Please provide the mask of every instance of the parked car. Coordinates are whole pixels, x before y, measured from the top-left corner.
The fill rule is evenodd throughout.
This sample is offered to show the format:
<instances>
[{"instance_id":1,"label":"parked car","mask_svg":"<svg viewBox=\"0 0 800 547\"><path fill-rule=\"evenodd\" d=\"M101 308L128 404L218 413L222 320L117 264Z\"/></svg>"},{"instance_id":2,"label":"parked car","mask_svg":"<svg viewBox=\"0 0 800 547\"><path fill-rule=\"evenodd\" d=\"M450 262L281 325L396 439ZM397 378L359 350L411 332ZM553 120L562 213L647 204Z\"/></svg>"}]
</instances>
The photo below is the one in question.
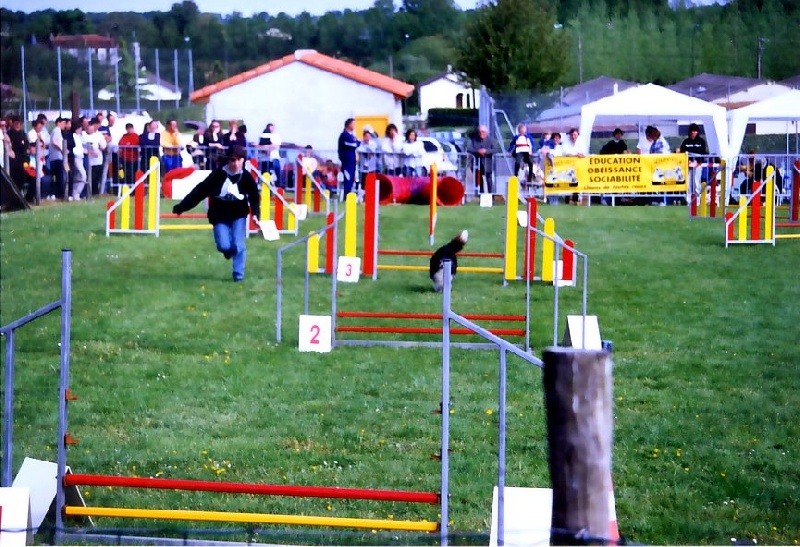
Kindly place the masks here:
<instances>
[{"instance_id":1,"label":"parked car","mask_svg":"<svg viewBox=\"0 0 800 547\"><path fill-rule=\"evenodd\" d=\"M428 165L436 164L438 174L445 174L455 176L457 169L456 165L448 156L448 154L442 144L437 139L430 137L419 137L418 140L423 143L425 150L425 154L423 157L423 171L424 175L428 174Z\"/></svg>"}]
</instances>

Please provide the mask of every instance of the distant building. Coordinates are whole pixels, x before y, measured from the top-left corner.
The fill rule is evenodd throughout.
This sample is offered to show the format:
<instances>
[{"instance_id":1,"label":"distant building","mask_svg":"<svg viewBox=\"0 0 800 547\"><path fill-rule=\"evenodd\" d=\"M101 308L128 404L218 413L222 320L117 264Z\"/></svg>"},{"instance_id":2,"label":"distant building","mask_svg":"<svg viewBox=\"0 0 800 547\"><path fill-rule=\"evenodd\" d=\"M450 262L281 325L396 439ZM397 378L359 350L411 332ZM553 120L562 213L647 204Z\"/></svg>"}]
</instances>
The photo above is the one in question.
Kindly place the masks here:
<instances>
[{"instance_id":1,"label":"distant building","mask_svg":"<svg viewBox=\"0 0 800 547\"><path fill-rule=\"evenodd\" d=\"M50 36L50 45L54 48L60 47L67 53L84 62L88 61L89 55L101 64L110 65L114 64L119 58L119 45L116 39L110 37L93 34L87 35L61 36Z\"/></svg>"},{"instance_id":2,"label":"distant building","mask_svg":"<svg viewBox=\"0 0 800 547\"><path fill-rule=\"evenodd\" d=\"M672 90L693 97L699 98L729 108L736 108L782 94L791 89L791 87L780 83L752 78L704 73L666 87Z\"/></svg>"},{"instance_id":3,"label":"distant building","mask_svg":"<svg viewBox=\"0 0 800 547\"><path fill-rule=\"evenodd\" d=\"M479 91L474 89L466 81L465 77L453 71L450 65L445 71L423 81L418 84L420 109L420 114L423 119L427 119L429 110L433 108L478 109L478 103Z\"/></svg>"},{"instance_id":4,"label":"distant building","mask_svg":"<svg viewBox=\"0 0 800 547\"><path fill-rule=\"evenodd\" d=\"M310 144L319 151L333 151L334 158L339 134L347 117L356 119L356 132L360 139L361 128L368 124L382 136L386 125L393 123L402 129L402 101L413 93L413 86L380 73L310 50L299 50L294 53L269 62L200 89L191 94L192 102L204 104L206 122L219 118L227 128L227 120L242 120L248 127L248 139L256 142L267 123L273 123L283 142L289 142L304 146Z\"/></svg>"},{"instance_id":5,"label":"distant building","mask_svg":"<svg viewBox=\"0 0 800 547\"><path fill-rule=\"evenodd\" d=\"M140 99L148 101L174 101L182 99L182 93L181 89L166 81L150 74L138 79L137 85L140 91ZM109 101L115 98L114 88L103 88L97 94L97 99L105 101Z\"/></svg>"}]
</instances>

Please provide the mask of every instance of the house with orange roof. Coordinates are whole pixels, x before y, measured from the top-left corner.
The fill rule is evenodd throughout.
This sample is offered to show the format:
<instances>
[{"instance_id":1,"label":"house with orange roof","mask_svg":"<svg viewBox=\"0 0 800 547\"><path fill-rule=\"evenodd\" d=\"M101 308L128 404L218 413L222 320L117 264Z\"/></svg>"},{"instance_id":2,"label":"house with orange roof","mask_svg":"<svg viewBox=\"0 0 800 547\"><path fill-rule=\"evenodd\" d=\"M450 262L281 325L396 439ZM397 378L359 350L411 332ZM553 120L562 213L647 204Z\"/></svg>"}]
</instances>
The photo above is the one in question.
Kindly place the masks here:
<instances>
[{"instance_id":1,"label":"house with orange roof","mask_svg":"<svg viewBox=\"0 0 800 547\"><path fill-rule=\"evenodd\" d=\"M293 53L200 89L190 95L192 102L204 104L206 122L216 119L223 121L234 119L242 120L248 127L247 139L255 143L267 123L273 123L283 142L290 142L304 146L308 144L321 151L335 151L338 137L347 118L355 118L357 136L364 125L370 124L381 136L386 125L393 123L402 129L402 102L412 94L414 86L374 71L320 53L314 50L298 50Z\"/></svg>"}]
</instances>

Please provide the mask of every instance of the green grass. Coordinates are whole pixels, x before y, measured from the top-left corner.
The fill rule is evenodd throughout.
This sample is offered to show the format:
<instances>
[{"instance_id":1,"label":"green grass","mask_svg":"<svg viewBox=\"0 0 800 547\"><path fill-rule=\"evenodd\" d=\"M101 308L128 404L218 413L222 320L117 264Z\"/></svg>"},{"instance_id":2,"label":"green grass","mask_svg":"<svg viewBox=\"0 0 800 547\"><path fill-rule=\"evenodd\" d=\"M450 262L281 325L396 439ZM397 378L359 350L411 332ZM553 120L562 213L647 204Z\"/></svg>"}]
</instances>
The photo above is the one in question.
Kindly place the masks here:
<instances>
[{"instance_id":1,"label":"green grass","mask_svg":"<svg viewBox=\"0 0 800 547\"><path fill-rule=\"evenodd\" d=\"M70 449L68 463L77 472L269 483L439 490L439 465L429 457L438 452L441 420L436 414L441 390L441 352L436 350L344 347L327 354L297 353L297 316L302 310L302 252L287 255L283 344L275 344L275 244L252 238L248 246L247 278L241 285L230 282L230 265L214 250L210 232L104 237L102 203L48 205L29 212L1 215L2 324L59 298L61 248L73 249L72 389L81 398L70 404L70 432L81 444ZM621 532L634 541L655 544L724 544L732 537L757 538L761 544L797 544L800 539L800 410L797 405L800 353L800 247L790 240L771 246L723 247L723 228L717 221L689 220L683 207L557 207L542 207L557 223L557 230L589 255L589 311L599 317L603 338L614 340L615 382L614 485ZM452 382L451 529L484 544L489 529L492 486L496 483L497 417L497 355L493 351L453 351ZM18 331L13 469L27 456L55 461L59 321L57 313ZM437 507L371 502L276 498L83 488L88 505L292 513L437 521ZM509 359L508 486L549 486L540 370ZM381 272L379 280L339 286L339 309L436 312L442 305L423 272ZM524 313L524 285L503 286L497 276L461 274L455 282L454 309L461 313ZM502 209L469 207L440 209L439 240L469 227L471 251L499 251L502 239ZM426 249L427 208L398 206L381 209L381 247ZM396 534L285 533L285 527L270 527L258 540L334 543L403 543L433 541ZM531 344L537 354L552 341L552 287L533 287ZM331 301L328 277L313 277L311 313L326 313ZM562 290L560 333L566 313L580 312L578 291ZM100 527L157 526L152 523L100 519ZM302 230L322 225L315 217Z\"/></svg>"}]
</instances>

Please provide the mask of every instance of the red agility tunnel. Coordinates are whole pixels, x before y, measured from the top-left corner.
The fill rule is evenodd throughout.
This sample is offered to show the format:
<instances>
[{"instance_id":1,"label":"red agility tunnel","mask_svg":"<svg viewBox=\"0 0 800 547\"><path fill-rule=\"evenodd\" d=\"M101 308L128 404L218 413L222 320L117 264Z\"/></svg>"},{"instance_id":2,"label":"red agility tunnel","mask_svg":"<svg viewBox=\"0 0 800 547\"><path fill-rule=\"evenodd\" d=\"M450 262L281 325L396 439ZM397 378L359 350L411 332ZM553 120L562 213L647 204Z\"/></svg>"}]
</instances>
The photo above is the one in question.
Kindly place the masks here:
<instances>
[{"instance_id":1,"label":"red agility tunnel","mask_svg":"<svg viewBox=\"0 0 800 547\"><path fill-rule=\"evenodd\" d=\"M430 200L430 179L426 177L406 177L379 174L375 175L379 184L379 201L381 205L396 203L428 204ZM464 187L456 178L448 176L438 178L437 190L438 204L445 206L461 205L464 194Z\"/></svg>"}]
</instances>

